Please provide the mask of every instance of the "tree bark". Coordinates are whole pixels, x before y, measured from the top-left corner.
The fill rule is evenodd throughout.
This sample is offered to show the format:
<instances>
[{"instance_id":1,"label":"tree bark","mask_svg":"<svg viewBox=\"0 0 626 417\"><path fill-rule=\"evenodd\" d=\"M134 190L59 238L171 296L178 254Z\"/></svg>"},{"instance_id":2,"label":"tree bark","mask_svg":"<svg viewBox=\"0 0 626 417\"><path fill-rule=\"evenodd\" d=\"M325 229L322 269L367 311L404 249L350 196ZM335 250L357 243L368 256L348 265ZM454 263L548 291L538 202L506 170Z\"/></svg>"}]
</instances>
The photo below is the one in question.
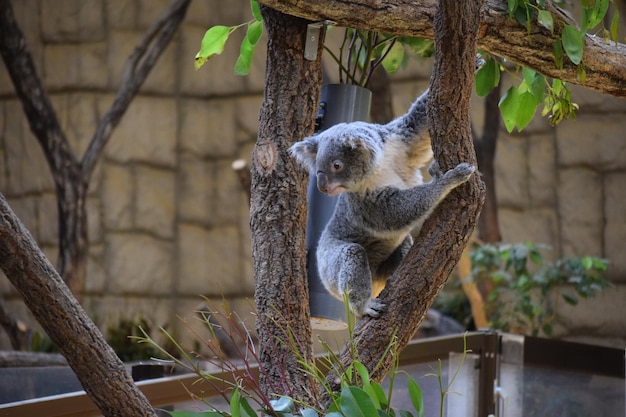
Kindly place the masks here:
<instances>
[{"instance_id":1,"label":"tree bark","mask_svg":"<svg viewBox=\"0 0 626 417\"><path fill-rule=\"evenodd\" d=\"M312 404L313 383L301 369L293 347L288 346L288 340L296 340L296 348L306 360L312 361L312 348L305 250L305 235L307 211L307 174L289 153L288 148L296 141L314 133L314 118L318 106L322 76L320 47L316 62L303 59L307 21L280 13L265 7L262 10L268 34L266 73L264 99L260 113L259 134L252 158L251 223L252 249L255 283L255 299L258 316L257 327L260 343L260 384L268 395L285 394Z\"/></svg>"},{"instance_id":2,"label":"tree bark","mask_svg":"<svg viewBox=\"0 0 626 417\"><path fill-rule=\"evenodd\" d=\"M372 377L378 380L383 378L391 360L390 355L383 357L386 348L395 336L398 350L402 350L416 331L426 312L445 283L457 262L475 226L484 198L484 187L478 175L474 175L468 182L454 190L440 205L424 225L413 247L405 260L391 278L380 296L388 306L388 310L380 319L364 318L358 322L353 337L362 362L373 372ZM447 170L464 161L476 165L470 126L469 103L474 81L476 42L479 29L480 1L442 0L435 16L435 63L430 85L429 118L432 145L435 157L443 170ZM350 362L349 348L345 348L341 356L346 365ZM380 360L385 365L376 367Z\"/></svg>"},{"instance_id":3,"label":"tree bark","mask_svg":"<svg viewBox=\"0 0 626 417\"><path fill-rule=\"evenodd\" d=\"M258 0L262 3L284 13L316 21L329 19L341 26L380 31L405 36L434 38L433 21L437 0L382 0L374 2L366 2L358 0L320 0L312 1L290 0ZM582 84L577 78L576 67L568 61L562 70L555 68L553 53L553 46L560 33L556 29L554 35L534 22L530 31L508 16L507 2L500 0L486 0L482 8L478 45L482 49L521 65L531 68L545 75L563 80L575 84ZM626 96L626 44L605 43L603 38L587 34L583 59L587 77L583 86L602 92L621 97ZM548 1L545 7L552 12L555 28L561 28L565 23L577 25L570 17Z\"/></svg>"},{"instance_id":4,"label":"tree bark","mask_svg":"<svg viewBox=\"0 0 626 417\"><path fill-rule=\"evenodd\" d=\"M30 234L9 207L4 196L0 193L0 257L3 261L0 265L5 274L23 298L26 305L67 360L69 366L73 369L85 390L105 416L148 416L157 417L155 411L127 373L123 364L73 296L57 272L40 250Z\"/></svg>"}]
</instances>

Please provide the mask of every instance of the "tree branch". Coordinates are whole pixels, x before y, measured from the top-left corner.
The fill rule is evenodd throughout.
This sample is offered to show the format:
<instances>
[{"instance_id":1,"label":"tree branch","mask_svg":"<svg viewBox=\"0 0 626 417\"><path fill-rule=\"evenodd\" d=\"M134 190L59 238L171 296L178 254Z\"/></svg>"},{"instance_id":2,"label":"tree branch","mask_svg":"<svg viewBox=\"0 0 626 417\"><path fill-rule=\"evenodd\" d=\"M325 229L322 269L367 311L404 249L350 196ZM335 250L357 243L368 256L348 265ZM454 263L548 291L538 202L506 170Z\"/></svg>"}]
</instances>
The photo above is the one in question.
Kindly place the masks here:
<instances>
[{"instance_id":1,"label":"tree branch","mask_svg":"<svg viewBox=\"0 0 626 417\"><path fill-rule=\"evenodd\" d=\"M0 257L3 261L0 265L3 271L23 298L27 306L49 336L58 347L79 379L83 387L105 416L145 416L156 417L155 411L127 373L123 364L71 293L57 272L38 247L30 234L9 207L4 196L0 193Z\"/></svg>"},{"instance_id":2,"label":"tree branch","mask_svg":"<svg viewBox=\"0 0 626 417\"><path fill-rule=\"evenodd\" d=\"M76 165L77 163L41 80L38 76L30 52L27 47L23 34L15 20L10 0L0 0L0 52L17 94L20 100L32 131L42 148L51 170L57 188L64 187L64 176L60 175L68 165Z\"/></svg>"},{"instance_id":3,"label":"tree branch","mask_svg":"<svg viewBox=\"0 0 626 417\"><path fill-rule=\"evenodd\" d=\"M382 0L375 2L365 2L357 0L320 0L312 1L290 0L259 0L260 2L285 13L316 21L328 19L334 21L341 26L370 30L376 30L403 36L434 38L433 23L437 0ZM558 37L558 33L552 34L546 29L536 24L532 26L529 34L526 28L508 16L507 3L501 0L486 0L481 10L481 24L478 42L478 47L492 53L551 77L558 78L573 84L582 84L577 79L576 67L568 61L564 65L564 69L560 70L555 67L553 56L553 46ZM602 92L621 97L626 97L626 44L605 43L601 38L587 34L583 59L583 63L587 77L583 86ZM546 6L552 13L556 29L566 24L576 24L573 20L557 7L547 2Z\"/></svg>"},{"instance_id":4,"label":"tree branch","mask_svg":"<svg viewBox=\"0 0 626 417\"><path fill-rule=\"evenodd\" d=\"M129 58L124 71L123 78L116 97L111 107L99 124L95 133L83 158L82 167L87 182L94 169L95 165L113 130L122 118L130 103L149 74L160 56L176 32L186 13L190 0L175 0L161 15L158 20L154 22L145 34Z\"/></svg>"}]
</instances>

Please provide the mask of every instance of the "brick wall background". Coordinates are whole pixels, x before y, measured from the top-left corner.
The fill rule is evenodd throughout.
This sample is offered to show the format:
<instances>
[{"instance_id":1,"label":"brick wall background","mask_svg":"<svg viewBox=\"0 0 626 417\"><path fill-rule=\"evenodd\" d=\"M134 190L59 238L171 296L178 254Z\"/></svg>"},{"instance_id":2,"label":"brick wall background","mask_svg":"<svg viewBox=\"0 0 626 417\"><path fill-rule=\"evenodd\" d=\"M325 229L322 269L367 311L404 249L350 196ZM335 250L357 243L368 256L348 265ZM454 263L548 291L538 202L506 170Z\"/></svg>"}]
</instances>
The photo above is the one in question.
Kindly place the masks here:
<instances>
[{"instance_id":1,"label":"brick wall background","mask_svg":"<svg viewBox=\"0 0 626 417\"><path fill-rule=\"evenodd\" d=\"M249 159L256 136L258 112L262 98L264 60L263 47L259 47L249 77L235 77L232 70L239 49L238 34L224 53L195 72L192 62L206 28L216 24L234 25L249 20L248 1L193 0L179 33L160 59L107 145L88 189L90 258L84 307L103 327L123 317L149 317L155 324L181 328L176 315L191 316L202 294L219 301L222 297L250 323L253 286L250 256L247 200L230 165L237 158ZM626 169L626 101L574 87L573 99L581 105L577 119L553 129L545 119L538 118L521 134L500 134L497 158L497 188L503 239L509 242L529 240L553 245L552 257L593 254L610 258L613 288L575 308L558 306L567 319L559 335L626 347L626 315L622 314L626 295ZM163 0L22 0L13 4L38 70L75 152L82 155L95 130L96 124L113 100L125 62L144 31L169 3ZM54 263L57 252L57 216L53 183L41 150L29 128L3 65L0 69L0 190ZM402 114L428 83L430 63L414 61L394 77L393 92L395 113ZM0 290L10 308L28 321L29 315L5 276L0 278ZM476 98L473 117L480 130L482 102Z\"/></svg>"}]
</instances>

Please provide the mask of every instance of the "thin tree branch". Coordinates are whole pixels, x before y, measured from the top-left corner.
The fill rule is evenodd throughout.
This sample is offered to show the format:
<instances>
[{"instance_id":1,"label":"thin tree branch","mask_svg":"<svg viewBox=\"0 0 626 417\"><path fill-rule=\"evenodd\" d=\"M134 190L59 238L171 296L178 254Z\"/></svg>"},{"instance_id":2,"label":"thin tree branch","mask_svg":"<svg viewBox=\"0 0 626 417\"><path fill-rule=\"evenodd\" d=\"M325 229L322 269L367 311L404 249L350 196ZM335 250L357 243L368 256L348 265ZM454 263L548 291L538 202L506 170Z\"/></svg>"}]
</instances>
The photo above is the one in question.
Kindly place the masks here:
<instances>
[{"instance_id":1,"label":"thin tree branch","mask_svg":"<svg viewBox=\"0 0 626 417\"><path fill-rule=\"evenodd\" d=\"M121 84L116 97L111 107L101 121L95 133L83 158L82 168L88 182L102 151L109 139L114 128L119 122L141 86L176 32L186 13L190 0L175 0L151 26L145 34L129 58L125 68Z\"/></svg>"}]
</instances>

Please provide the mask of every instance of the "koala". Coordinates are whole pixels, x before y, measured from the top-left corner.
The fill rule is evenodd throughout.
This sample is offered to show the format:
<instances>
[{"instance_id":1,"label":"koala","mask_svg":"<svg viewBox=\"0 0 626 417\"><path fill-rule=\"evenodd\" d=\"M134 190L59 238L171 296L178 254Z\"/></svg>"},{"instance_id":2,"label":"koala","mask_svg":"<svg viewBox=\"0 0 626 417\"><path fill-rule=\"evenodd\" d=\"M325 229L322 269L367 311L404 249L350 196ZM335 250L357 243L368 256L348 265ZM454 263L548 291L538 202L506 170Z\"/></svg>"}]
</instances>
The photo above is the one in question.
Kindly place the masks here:
<instances>
[{"instance_id":1,"label":"koala","mask_svg":"<svg viewBox=\"0 0 626 417\"><path fill-rule=\"evenodd\" d=\"M384 287L388 278L403 260L413 243L410 232L420 228L426 219L451 190L469 179L476 168L466 163L461 163L452 170L442 173L436 160L430 166L431 181L425 184L420 170L432 157L432 153L426 115L428 95L427 89L412 105L406 114L384 125L361 122L341 123L293 145L289 150L300 164L316 173L319 191L338 198L334 213L321 235L316 254L320 278L328 292L342 300L347 293L350 309L359 317L366 315L378 318L385 309L384 303L376 297Z\"/></svg>"}]
</instances>

